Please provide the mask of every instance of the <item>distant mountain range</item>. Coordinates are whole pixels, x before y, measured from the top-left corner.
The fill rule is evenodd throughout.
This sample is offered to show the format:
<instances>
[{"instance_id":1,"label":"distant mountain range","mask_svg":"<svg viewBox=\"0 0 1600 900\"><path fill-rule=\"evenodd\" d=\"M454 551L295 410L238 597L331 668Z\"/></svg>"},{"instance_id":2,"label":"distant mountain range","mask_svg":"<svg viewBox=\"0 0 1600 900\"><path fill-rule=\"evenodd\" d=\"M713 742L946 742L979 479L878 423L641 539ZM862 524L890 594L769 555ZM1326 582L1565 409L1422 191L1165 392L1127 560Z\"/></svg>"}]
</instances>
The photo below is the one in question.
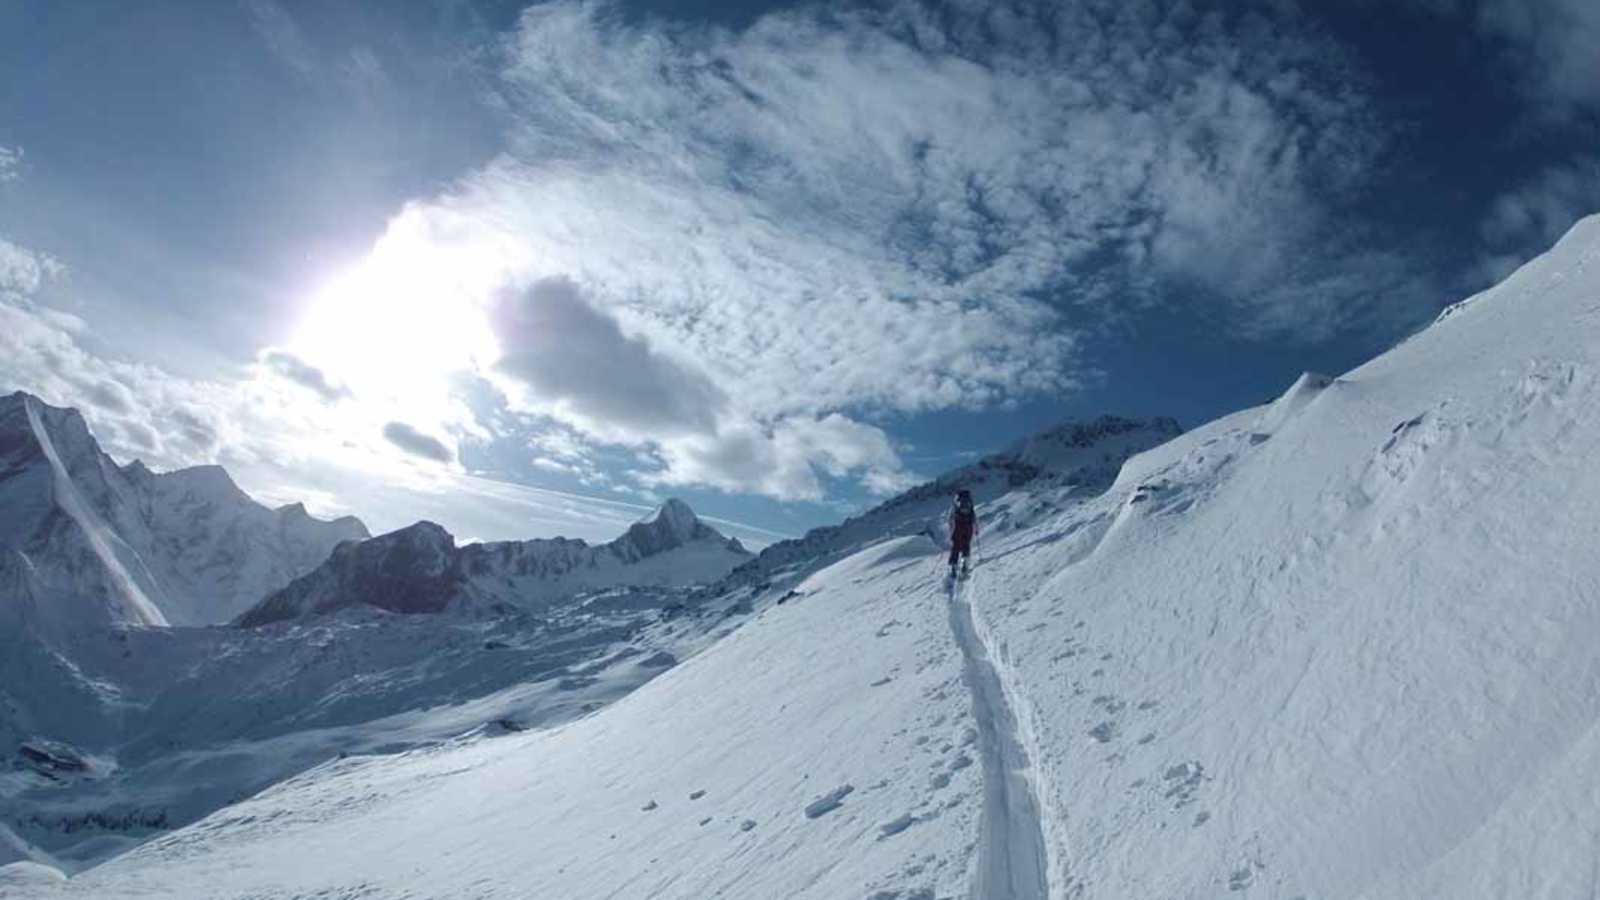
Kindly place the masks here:
<instances>
[{"instance_id":1,"label":"distant mountain range","mask_svg":"<svg viewBox=\"0 0 1600 900\"><path fill-rule=\"evenodd\" d=\"M270 510L245 494L218 465L155 474L138 460L121 467L100 449L78 411L51 406L21 391L0 399L0 615L28 622L46 634L60 634L76 625L207 625L235 621L247 627L361 604L394 612L513 609L540 610L586 591L625 585L672 587L715 580L752 556L742 545L705 525L684 502L672 499L608 544L561 538L457 546L447 531L427 521L376 538L353 516L327 521L311 517L301 503Z\"/></svg>"},{"instance_id":2,"label":"distant mountain range","mask_svg":"<svg viewBox=\"0 0 1600 900\"><path fill-rule=\"evenodd\" d=\"M446 529L427 521L364 542L341 545L321 567L272 594L237 620L241 625L252 626L359 605L404 613L440 612L446 610L542 610L583 592L619 585L676 587L715 580L752 556L740 543L703 523L685 503L674 498L611 542L592 546L582 540L561 538L457 545Z\"/></svg>"}]
</instances>

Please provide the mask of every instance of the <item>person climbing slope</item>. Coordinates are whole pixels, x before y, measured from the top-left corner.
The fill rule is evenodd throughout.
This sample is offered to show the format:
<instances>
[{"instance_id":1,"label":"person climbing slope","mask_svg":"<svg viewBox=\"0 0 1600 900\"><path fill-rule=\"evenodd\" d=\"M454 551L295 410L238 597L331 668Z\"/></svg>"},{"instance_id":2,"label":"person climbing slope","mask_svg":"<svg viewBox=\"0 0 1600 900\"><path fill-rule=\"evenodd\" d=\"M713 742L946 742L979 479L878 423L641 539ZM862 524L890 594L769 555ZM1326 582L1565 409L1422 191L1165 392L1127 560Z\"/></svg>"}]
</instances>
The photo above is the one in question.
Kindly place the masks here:
<instances>
[{"instance_id":1,"label":"person climbing slope","mask_svg":"<svg viewBox=\"0 0 1600 900\"><path fill-rule=\"evenodd\" d=\"M949 527L951 538L951 550L949 560L951 578L956 577L958 560L960 564L960 575L968 574L972 543L978 531L977 517L971 492L967 489L959 489L956 494L954 504L949 515Z\"/></svg>"}]
</instances>

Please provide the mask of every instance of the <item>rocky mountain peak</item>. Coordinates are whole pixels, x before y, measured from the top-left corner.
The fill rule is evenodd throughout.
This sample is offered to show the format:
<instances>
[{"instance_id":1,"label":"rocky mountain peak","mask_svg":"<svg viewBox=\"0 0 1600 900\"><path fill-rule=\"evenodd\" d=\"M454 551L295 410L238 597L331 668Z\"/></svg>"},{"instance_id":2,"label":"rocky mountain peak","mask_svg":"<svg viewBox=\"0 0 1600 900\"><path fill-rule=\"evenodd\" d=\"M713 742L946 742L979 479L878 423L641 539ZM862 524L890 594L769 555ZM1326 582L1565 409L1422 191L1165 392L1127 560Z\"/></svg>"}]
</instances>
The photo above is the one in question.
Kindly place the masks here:
<instances>
[{"instance_id":1,"label":"rocky mountain peak","mask_svg":"<svg viewBox=\"0 0 1600 900\"><path fill-rule=\"evenodd\" d=\"M723 538L718 532L703 523L685 501L674 498L668 500L650 514L631 526L619 541L631 547L639 557L646 557L677 548L697 539Z\"/></svg>"}]
</instances>

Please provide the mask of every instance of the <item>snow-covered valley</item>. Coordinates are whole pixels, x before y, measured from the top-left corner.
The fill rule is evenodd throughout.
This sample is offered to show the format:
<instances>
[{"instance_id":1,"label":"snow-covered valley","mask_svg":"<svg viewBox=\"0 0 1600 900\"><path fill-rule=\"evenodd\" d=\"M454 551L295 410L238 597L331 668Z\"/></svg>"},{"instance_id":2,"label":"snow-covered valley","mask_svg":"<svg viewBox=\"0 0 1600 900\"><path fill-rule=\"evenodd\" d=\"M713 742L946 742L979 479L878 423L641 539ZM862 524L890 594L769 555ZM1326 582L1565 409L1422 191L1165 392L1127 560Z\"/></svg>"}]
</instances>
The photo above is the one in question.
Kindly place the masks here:
<instances>
[{"instance_id":1,"label":"snow-covered valley","mask_svg":"<svg viewBox=\"0 0 1600 900\"><path fill-rule=\"evenodd\" d=\"M1171 423L1108 419L1059 431L904 495L842 525L771 547L710 586L600 592L537 613L464 604L450 616L399 616L360 604L255 630L213 629L178 651L173 629L82 630L80 642L126 639L140 656L169 652L195 685L148 706L147 735L122 751L186 770L167 785L297 752L296 774L180 828L148 827L144 844L68 878L42 860L0 868L0 895L21 897L934 898L1576 898L1599 892L1600 802L1600 474L1600 216L1580 223L1556 248L1384 355L1336 379L1307 374L1275 401L1179 434ZM983 526L974 575L950 584L935 523L955 485L975 488ZM28 788L71 807L76 775ZM170 759L160 744L207 721ZM81 684L123 683L86 669ZM323 682L302 674L333 658ZM21 659L7 648L8 690ZM96 659L81 647L58 658Z\"/></svg>"}]
</instances>

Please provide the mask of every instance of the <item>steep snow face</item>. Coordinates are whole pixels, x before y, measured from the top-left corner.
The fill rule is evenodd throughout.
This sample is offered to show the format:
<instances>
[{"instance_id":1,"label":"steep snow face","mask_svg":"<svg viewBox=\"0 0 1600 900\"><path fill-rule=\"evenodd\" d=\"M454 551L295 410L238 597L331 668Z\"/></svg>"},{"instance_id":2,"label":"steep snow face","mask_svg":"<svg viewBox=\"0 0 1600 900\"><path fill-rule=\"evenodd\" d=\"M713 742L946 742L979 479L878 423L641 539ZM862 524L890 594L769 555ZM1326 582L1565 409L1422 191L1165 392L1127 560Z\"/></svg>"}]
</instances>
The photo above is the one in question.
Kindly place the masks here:
<instances>
[{"instance_id":1,"label":"steep snow face","mask_svg":"<svg viewBox=\"0 0 1600 900\"><path fill-rule=\"evenodd\" d=\"M543 610L585 592L623 585L673 587L713 581L751 556L735 539L726 538L702 521L680 500L670 500L616 540L598 546L563 538L456 546L453 537L437 524L424 522L361 543L341 546L321 567L269 596L238 619L240 625L249 627L361 605L402 613L427 613L452 608L480 611Z\"/></svg>"},{"instance_id":2,"label":"steep snow face","mask_svg":"<svg viewBox=\"0 0 1600 900\"><path fill-rule=\"evenodd\" d=\"M341 541L367 536L364 527L352 517L324 523L290 507L275 512L250 500L217 466L154 474L138 462L120 468L100 450L77 411L51 407L23 393L0 397L0 574L15 588L0 599L12 624L23 618L52 635L82 624L206 624L227 621L269 592L316 565Z\"/></svg>"},{"instance_id":3,"label":"steep snow face","mask_svg":"<svg viewBox=\"0 0 1600 900\"><path fill-rule=\"evenodd\" d=\"M213 624L228 621L275 589L318 566L341 542L363 540L370 535L358 518L344 517L329 521L314 518L298 503L272 510L255 502L236 486L221 467L206 466L153 475L136 464L125 469L140 492L140 511L157 542L148 556L169 597L175 621L187 624Z\"/></svg>"}]
</instances>

